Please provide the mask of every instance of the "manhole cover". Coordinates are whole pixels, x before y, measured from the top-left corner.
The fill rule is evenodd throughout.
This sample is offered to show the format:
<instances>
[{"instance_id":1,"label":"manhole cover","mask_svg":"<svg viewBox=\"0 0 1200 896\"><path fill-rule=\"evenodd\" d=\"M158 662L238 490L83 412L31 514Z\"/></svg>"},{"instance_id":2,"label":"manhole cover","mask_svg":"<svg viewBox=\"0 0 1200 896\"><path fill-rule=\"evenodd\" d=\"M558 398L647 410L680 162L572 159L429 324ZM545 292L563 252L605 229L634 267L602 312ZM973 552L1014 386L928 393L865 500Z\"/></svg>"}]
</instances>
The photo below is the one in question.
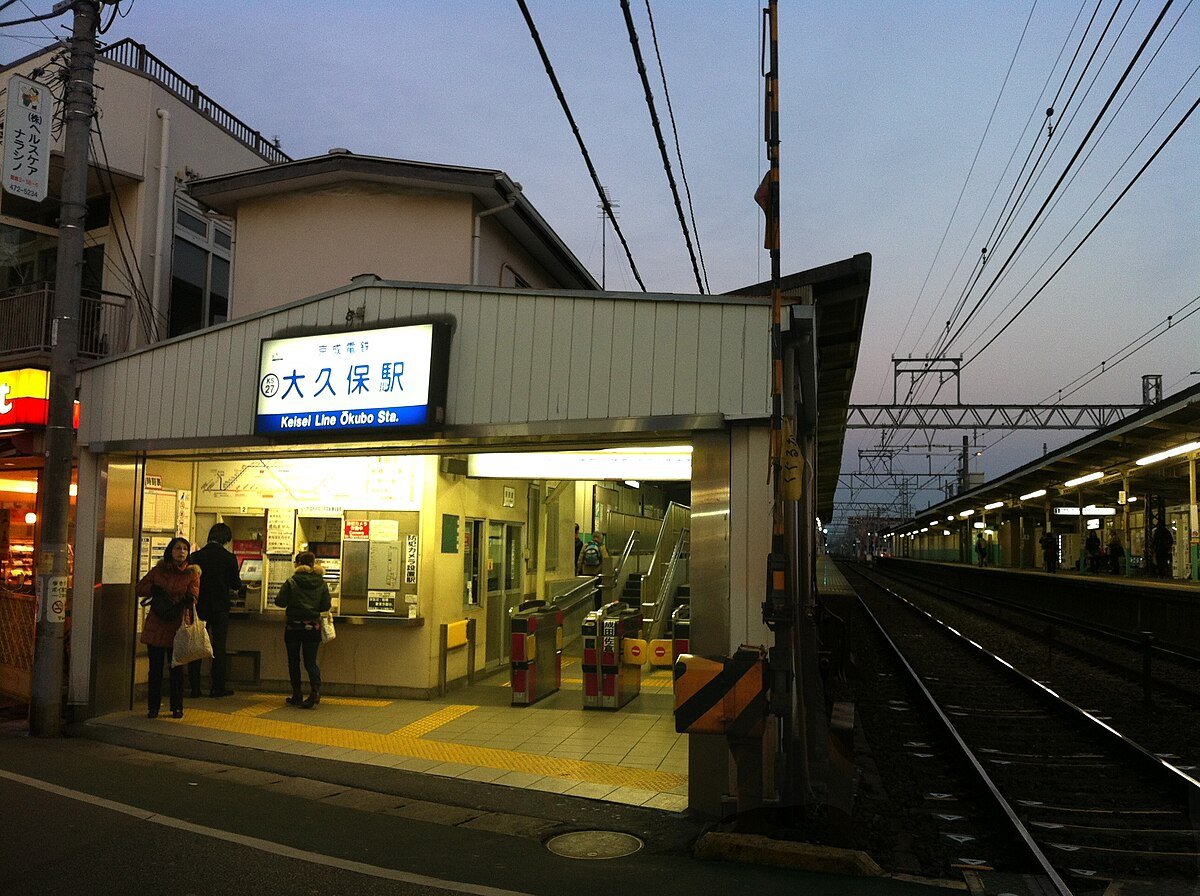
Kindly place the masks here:
<instances>
[{"instance_id":1,"label":"manhole cover","mask_svg":"<svg viewBox=\"0 0 1200 896\"><path fill-rule=\"evenodd\" d=\"M547 842L548 849L554 853L563 857L583 859L610 859L624 857L638 852L644 845L639 838L625 833L606 831L579 831L556 836Z\"/></svg>"}]
</instances>

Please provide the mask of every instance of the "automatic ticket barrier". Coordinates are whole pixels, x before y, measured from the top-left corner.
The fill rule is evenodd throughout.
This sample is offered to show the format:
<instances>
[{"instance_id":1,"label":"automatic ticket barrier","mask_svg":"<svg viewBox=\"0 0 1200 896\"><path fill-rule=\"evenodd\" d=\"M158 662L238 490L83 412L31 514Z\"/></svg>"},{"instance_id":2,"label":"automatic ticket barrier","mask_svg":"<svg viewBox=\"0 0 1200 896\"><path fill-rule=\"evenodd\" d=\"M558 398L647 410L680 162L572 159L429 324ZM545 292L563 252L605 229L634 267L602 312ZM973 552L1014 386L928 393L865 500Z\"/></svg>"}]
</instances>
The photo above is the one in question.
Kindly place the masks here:
<instances>
[{"instance_id":1,"label":"automatic ticket barrier","mask_svg":"<svg viewBox=\"0 0 1200 896\"><path fill-rule=\"evenodd\" d=\"M556 607L548 605L544 600L528 600L521 603L511 614L511 705L529 705L558 690L561 685L561 672L563 612Z\"/></svg>"},{"instance_id":2,"label":"automatic ticket barrier","mask_svg":"<svg viewBox=\"0 0 1200 896\"><path fill-rule=\"evenodd\" d=\"M620 601L613 601L586 615L582 628L583 650L582 664L584 708L619 709L640 693L642 666L647 660L647 644L642 638L642 619L640 610Z\"/></svg>"}]
</instances>

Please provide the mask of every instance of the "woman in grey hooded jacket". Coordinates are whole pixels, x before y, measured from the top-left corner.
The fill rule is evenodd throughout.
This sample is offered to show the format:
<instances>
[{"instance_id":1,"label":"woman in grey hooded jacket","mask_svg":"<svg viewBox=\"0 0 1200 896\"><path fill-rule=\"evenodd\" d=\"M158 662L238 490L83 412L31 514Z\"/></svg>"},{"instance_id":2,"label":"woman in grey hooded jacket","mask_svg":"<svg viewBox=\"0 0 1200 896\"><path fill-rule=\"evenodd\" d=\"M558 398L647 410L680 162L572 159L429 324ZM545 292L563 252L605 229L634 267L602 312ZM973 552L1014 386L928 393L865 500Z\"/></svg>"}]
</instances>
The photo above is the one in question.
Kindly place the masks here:
<instances>
[{"instance_id":1,"label":"woman in grey hooded jacket","mask_svg":"<svg viewBox=\"0 0 1200 896\"><path fill-rule=\"evenodd\" d=\"M315 563L315 555L309 551L303 551L296 555L293 575L282 584L274 604L287 610L284 636L292 694L286 701L290 705L312 710L320 701L321 677L317 656L321 640L321 614L331 609L331 596L324 578L324 570ZM301 654L310 684L310 696L302 698L300 667Z\"/></svg>"}]
</instances>

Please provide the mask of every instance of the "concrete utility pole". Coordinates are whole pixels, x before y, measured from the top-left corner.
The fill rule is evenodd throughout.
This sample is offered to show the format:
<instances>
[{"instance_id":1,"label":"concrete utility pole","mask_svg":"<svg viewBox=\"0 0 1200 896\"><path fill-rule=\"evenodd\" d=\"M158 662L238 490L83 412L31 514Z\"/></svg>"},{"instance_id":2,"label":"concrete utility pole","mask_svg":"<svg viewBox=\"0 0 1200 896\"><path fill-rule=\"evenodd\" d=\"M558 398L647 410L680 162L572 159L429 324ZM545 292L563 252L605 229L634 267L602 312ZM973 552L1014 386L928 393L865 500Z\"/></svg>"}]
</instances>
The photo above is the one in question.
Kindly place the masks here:
<instances>
[{"instance_id":1,"label":"concrete utility pole","mask_svg":"<svg viewBox=\"0 0 1200 896\"><path fill-rule=\"evenodd\" d=\"M90 128L94 107L93 81L99 0L75 0L69 72L64 99L64 160L55 290L51 328L51 354L50 389L42 481L42 537L37 569L36 637L29 730L34 737L56 737L61 733L64 641L69 575L69 532L71 475L75 440L73 420L80 317L82 268L85 227Z\"/></svg>"}]
</instances>

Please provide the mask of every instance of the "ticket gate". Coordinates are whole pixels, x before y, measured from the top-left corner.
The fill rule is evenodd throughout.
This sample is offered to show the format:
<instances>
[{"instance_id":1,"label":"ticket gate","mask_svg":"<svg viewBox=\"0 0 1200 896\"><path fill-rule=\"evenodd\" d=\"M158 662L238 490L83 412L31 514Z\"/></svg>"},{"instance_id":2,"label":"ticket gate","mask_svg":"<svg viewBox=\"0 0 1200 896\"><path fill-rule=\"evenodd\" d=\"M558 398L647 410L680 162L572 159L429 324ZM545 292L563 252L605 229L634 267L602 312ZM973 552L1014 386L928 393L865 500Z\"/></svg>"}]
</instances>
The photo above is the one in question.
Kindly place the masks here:
<instances>
[{"instance_id":1,"label":"ticket gate","mask_svg":"<svg viewBox=\"0 0 1200 896\"><path fill-rule=\"evenodd\" d=\"M640 610L620 601L613 601L586 615L582 627L583 649L583 708L619 709L640 693L642 668L647 659L647 644L642 638L642 619Z\"/></svg>"},{"instance_id":2,"label":"ticket gate","mask_svg":"<svg viewBox=\"0 0 1200 896\"><path fill-rule=\"evenodd\" d=\"M528 600L523 602L512 612L510 621L511 641L511 705L529 705L558 690L561 686L563 612L542 600Z\"/></svg>"}]
</instances>

